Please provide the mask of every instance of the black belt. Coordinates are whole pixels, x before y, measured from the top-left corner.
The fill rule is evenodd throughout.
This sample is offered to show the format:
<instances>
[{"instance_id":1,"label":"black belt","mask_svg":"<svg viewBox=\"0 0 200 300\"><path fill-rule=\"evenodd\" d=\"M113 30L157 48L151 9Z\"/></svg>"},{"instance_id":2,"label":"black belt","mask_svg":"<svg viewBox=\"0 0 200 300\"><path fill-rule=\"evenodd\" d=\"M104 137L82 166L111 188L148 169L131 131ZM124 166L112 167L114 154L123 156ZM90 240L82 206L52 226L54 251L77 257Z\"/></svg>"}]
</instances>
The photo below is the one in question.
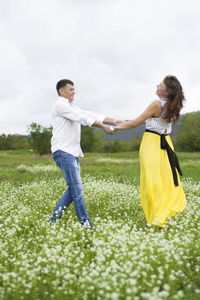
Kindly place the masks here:
<instances>
[{"instance_id":1,"label":"black belt","mask_svg":"<svg viewBox=\"0 0 200 300\"><path fill-rule=\"evenodd\" d=\"M160 134L156 132L146 129L146 132L154 133L155 134L160 135L161 139L161 149L165 149L167 152L168 157L172 172L173 176L174 184L176 186L178 186L178 182L177 175L175 168L176 168L180 175L183 175L182 171L181 171L177 156L176 155L174 151L172 150L165 137L165 136L169 134Z\"/></svg>"}]
</instances>

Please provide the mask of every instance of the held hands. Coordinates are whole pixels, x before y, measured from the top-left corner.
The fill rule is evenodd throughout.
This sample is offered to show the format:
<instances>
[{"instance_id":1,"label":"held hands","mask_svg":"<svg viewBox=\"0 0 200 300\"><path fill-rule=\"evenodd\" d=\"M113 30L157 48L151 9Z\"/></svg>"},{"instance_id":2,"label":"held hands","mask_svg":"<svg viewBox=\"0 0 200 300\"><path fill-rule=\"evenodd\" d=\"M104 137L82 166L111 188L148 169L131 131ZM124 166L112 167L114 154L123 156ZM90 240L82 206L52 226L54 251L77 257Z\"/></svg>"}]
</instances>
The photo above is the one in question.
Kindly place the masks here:
<instances>
[{"instance_id":1,"label":"held hands","mask_svg":"<svg viewBox=\"0 0 200 300\"><path fill-rule=\"evenodd\" d=\"M102 129L103 129L106 134L111 134L111 135L117 132L117 130L115 130L115 126L112 126L104 125Z\"/></svg>"},{"instance_id":2,"label":"held hands","mask_svg":"<svg viewBox=\"0 0 200 300\"><path fill-rule=\"evenodd\" d=\"M111 135L112 134L113 134L117 132L119 128L120 130L122 125L123 126L124 123L125 125L126 121L122 120L115 120L114 122L115 126L112 126L110 127L112 131Z\"/></svg>"},{"instance_id":3,"label":"held hands","mask_svg":"<svg viewBox=\"0 0 200 300\"><path fill-rule=\"evenodd\" d=\"M116 120L114 124L117 126L112 126L104 125L102 129L103 129L106 134L111 134L111 135L117 132L119 130L117 129L122 129L123 125L127 122L123 120Z\"/></svg>"},{"instance_id":4,"label":"held hands","mask_svg":"<svg viewBox=\"0 0 200 300\"><path fill-rule=\"evenodd\" d=\"M124 120L118 120L115 122L116 126L114 127L113 127L115 131L116 133L118 129L122 129L123 125L127 122Z\"/></svg>"}]
</instances>

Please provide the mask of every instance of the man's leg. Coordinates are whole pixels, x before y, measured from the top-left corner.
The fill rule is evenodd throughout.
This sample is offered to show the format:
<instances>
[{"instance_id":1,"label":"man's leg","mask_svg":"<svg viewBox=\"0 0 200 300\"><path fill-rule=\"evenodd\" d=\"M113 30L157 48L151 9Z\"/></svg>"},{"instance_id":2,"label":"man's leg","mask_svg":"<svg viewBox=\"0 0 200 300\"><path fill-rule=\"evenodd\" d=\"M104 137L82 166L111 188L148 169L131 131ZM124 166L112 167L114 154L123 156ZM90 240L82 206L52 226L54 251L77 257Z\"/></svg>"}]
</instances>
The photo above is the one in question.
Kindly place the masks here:
<instances>
[{"instance_id":1,"label":"man's leg","mask_svg":"<svg viewBox=\"0 0 200 300\"><path fill-rule=\"evenodd\" d=\"M53 216L52 221L54 220L54 222L57 218L60 219L61 219L61 217L64 212L67 208L72 202L71 194L69 188L68 188L63 195L60 200L53 212Z\"/></svg>"},{"instance_id":2,"label":"man's leg","mask_svg":"<svg viewBox=\"0 0 200 300\"><path fill-rule=\"evenodd\" d=\"M81 223L81 224L85 224L89 223L89 225L93 225L92 224L87 211L84 200L84 196L83 187L81 182L80 169L79 159L76 156L75 159L75 174L73 174L73 170L70 175L71 177L71 196L73 200L76 212L77 215ZM70 168L70 171L74 169ZM73 185L72 183L73 181Z\"/></svg>"},{"instance_id":3,"label":"man's leg","mask_svg":"<svg viewBox=\"0 0 200 300\"><path fill-rule=\"evenodd\" d=\"M92 225L88 214L86 208L84 201L83 187L81 182L80 171L80 166L78 158L72 155L62 151L56 151L59 152L59 157L58 159L54 159L59 167L62 171L64 175L66 182L68 186L68 190L65 193L56 207L54 211L55 212L59 210L64 210L70 205L72 201L74 202L75 210L81 224L83 224L87 222L87 220L90 225ZM63 207L66 206L66 208Z\"/></svg>"},{"instance_id":4,"label":"man's leg","mask_svg":"<svg viewBox=\"0 0 200 300\"><path fill-rule=\"evenodd\" d=\"M53 216L50 221L52 222L56 222L56 219L61 219L61 217L64 212L67 208L72 202L73 201L71 195L70 189L68 188L63 195L60 200L53 212ZM64 152L59 150L54 153L53 154L53 158L58 167L62 170L63 173L62 166L62 152Z\"/></svg>"},{"instance_id":5,"label":"man's leg","mask_svg":"<svg viewBox=\"0 0 200 300\"><path fill-rule=\"evenodd\" d=\"M83 185L82 187L80 172L80 166L78 158L70 154L66 153L64 153L64 161L65 167L63 171L63 172L65 176L66 182L69 188L72 200L73 200L77 216L82 225L83 224L87 222L91 225L92 225L91 221L87 212L84 200Z\"/></svg>"}]
</instances>

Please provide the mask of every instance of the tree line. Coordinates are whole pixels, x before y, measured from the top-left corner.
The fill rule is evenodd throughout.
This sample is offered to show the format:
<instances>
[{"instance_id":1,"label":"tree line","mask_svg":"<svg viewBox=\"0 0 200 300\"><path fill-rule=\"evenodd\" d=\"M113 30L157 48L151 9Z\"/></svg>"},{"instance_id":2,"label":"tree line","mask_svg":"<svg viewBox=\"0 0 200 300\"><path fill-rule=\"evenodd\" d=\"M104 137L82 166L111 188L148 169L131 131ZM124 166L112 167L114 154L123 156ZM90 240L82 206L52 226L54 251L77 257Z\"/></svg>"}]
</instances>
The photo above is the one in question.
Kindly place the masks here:
<instances>
[{"instance_id":1,"label":"tree line","mask_svg":"<svg viewBox=\"0 0 200 300\"><path fill-rule=\"evenodd\" d=\"M52 132L52 127L44 127L41 125L34 122L28 126L28 135L6 135L4 134L0 135L0 150L8 150L29 149L33 149L37 153L41 155L47 154L51 154L51 145L50 147ZM134 138L130 141L118 141L118 140L110 142L104 140L104 136L102 131L98 130L94 132L95 127L82 126L81 139L81 146L84 152L114 153L118 152L122 152L135 151L139 150L141 140L141 136ZM196 111L182 115L174 135L172 137L175 148L176 151L189 152L200 152L200 111Z\"/></svg>"},{"instance_id":2,"label":"tree line","mask_svg":"<svg viewBox=\"0 0 200 300\"><path fill-rule=\"evenodd\" d=\"M0 150L11 150L26 149L30 149L30 144L28 143L27 136L23 135L14 135L8 134L10 135L3 134L1 135L0 136Z\"/></svg>"}]
</instances>

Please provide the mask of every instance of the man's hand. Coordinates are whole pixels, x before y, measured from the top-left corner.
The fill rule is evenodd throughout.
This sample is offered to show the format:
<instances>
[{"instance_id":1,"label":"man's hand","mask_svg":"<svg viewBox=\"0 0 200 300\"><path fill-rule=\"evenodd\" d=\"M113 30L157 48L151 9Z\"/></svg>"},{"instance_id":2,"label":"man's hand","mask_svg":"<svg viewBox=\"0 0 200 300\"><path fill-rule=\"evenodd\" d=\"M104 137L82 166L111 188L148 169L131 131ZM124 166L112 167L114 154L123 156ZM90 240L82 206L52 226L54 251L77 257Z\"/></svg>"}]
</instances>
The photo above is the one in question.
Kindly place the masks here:
<instances>
[{"instance_id":1,"label":"man's hand","mask_svg":"<svg viewBox=\"0 0 200 300\"><path fill-rule=\"evenodd\" d=\"M103 129L106 134L112 134L116 133L117 130L115 130L115 126L111 126L105 125L96 121L93 123L93 126Z\"/></svg>"},{"instance_id":2,"label":"man's hand","mask_svg":"<svg viewBox=\"0 0 200 300\"><path fill-rule=\"evenodd\" d=\"M111 134L111 135L117 132L117 129L116 131L114 126L103 125L102 129L103 129L106 134Z\"/></svg>"}]
</instances>

